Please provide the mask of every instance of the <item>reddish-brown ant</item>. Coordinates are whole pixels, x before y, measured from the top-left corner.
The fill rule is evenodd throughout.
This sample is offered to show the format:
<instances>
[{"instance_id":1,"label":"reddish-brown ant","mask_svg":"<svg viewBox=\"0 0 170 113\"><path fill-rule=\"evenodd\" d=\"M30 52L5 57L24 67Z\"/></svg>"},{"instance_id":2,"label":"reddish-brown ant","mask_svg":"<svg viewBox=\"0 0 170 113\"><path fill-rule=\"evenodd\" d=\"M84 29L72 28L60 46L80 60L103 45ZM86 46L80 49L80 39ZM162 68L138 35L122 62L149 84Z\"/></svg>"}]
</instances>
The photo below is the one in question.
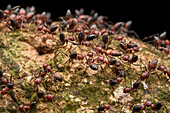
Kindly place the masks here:
<instances>
[{"instance_id":1,"label":"reddish-brown ant","mask_svg":"<svg viewBox=\"0 0 170 113\"><path fill-rule=\"evenodd\" d=\"M142 72L140 76L140 79L143 80L147 79L151 73L153 69L154 70L156 68L158 61L156 58L155 60L154 60L151 62L149 62L148 67L148 71ZM146 67L145 66L145 68L146 68Z\"/></svg>"}]
</instances>

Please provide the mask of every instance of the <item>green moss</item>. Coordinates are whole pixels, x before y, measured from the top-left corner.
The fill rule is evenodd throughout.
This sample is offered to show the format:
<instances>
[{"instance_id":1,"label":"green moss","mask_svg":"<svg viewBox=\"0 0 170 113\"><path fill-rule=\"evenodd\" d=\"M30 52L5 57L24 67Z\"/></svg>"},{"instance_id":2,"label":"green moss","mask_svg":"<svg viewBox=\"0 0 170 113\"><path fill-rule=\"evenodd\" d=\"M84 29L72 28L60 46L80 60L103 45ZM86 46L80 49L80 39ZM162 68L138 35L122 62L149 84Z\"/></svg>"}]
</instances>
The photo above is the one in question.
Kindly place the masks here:
<instances>
[{"instance_id":1,"label":"green moss","mask_svg":"<svg viewBox=\"0 0 170 113\"><path fill-rule=\"evenodd\" d=\"M71 113L75 112L80 106L80 104L76 102L72 102L68 101L64 109L66 112L69 111L71 111Z\"/></svg>"}]
</instances>

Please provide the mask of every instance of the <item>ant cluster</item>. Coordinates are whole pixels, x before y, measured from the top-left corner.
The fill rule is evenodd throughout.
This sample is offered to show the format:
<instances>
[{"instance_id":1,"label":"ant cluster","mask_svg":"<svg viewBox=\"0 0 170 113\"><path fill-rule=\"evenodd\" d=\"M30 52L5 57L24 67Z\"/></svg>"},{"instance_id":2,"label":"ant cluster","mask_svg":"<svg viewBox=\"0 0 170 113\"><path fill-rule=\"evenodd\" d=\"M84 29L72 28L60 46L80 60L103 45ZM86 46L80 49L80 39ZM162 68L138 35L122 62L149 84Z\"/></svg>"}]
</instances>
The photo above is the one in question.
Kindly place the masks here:
<instances>
[{"instance_id":1,"label":"ant cluster","mask_svg":"<svg viewBox=\"0 0 170 113\"><path fill-rule=\"evenodd\" d=\"M161 50L159 51L164 51L164 53L168 55L169 53L170 46L170 42L167 38L166 40L166 32L164 32L159 35L158 33L150 36L148 37L146 37L142 40L145 42L153 43L155 45L156 49Z\"/></svg>"},{"instance_id":2,"label":"ant cluster","mask_svg":"<svg viewBox=\"0 0 170 113\"><path fill-rule=\"evenodd\" d=\"M9 77L4 76L2 71L0 69L0 76L2 87L1 91L1 95L10 95L13 101L17 103L18 105L18 110L25 111L29 110L33 108L35 108L36 105L39 101L39 99L43 98L45 102L46 101L54 101L55 99L54 94L48 92L51 92L49 91L51 87L48 90L46 85L45 87L44 85L44 88L46 88L48 93L46 94L45 95L44 91L40 91L39 88L40 87L42 87L42 84L40 83L45 82L47 86L48 83L49 82L47 82L49 76L51 75L52 78L50 79L53 79L52 85L56 85L56 80L60 81L61 82L62 82L62 78L61 74L57 73L54 73L52 69L47 65L49 64L43 64L42 68L43 67L42 71L40 71L39 76L35 76L35 78L34 82L29 84L31 86L27 87L25 86L20 83L14 84L14 82L12 82L13 76L12 78L12 74L9 81L8 78ZM13 89L15 86L19 86L22 90L27 90L27 88L33 89L28 91L37 92L37 96L35 98L34 96L34 101L32 101L28 104L24 104L24 102L19 99L18 99L14 96L15 94L13 90ZM49 75L48 76L48 77L45 77L45 76L48 72L51 74ZM21 81L23 82L26 80L24 79ZM33 87L35 88L32 88Z\"/></svg>"},{"instance_id":3,"label":"ant cluster","mask_svg":"<svg viewBox=\"0 0 170 113\"><path fill-rule=\"evenodd\" d=\"M147 67L141 65L140 56L139 57L140 48L138 44L132 41L127 42L128 38L126 37L134 37L138 39L140 38L134 31L130 29L132 21L124 22L120 22L113 24L106 21L107 17L99 16L93 9L89 15L85 15L83 9L75 10L74 16L69 9L64 17L60 17L61 21L54 25L51 25L50 13L43 12L42 14L37 14L34 7L29 7L25 9L18 6L14 7L8 6L6 10L0 10L0 18L1 22L5 23L5 26L13 32L24 29L29 29L28 26L35 25L35 29L34 32L42 31L43 33L52 34L56 41L54 56L53 60L53 64L57 67L58 71L66 71L72 62L72 66L76 61L84 68L82 75L87 75L89 71L93 71L102 76L115 75L111 77L106 77L109 82L107 82L110 91L103 95L105 96L109 96L109 93L114 91L118 86L118 84L124 83L123 93L128 95L135 92L139 89L145 89L140 85L151 77L148 76L155 76L155 72L158 78L162 78L158 71L164 72L162 74L166 75L170 78L170 72L166 67L162 65L158 65L158 60L156 59L150 62ZM52 87L55 87L58 80L61 83L66 82L65 81L60 73L56 72L45 62L39 71L39 75L32 74L35 78L33 82L26 83L28 84L26 85L21 84L25 83L26 79L23 79L21 83L11 82L13 78L12 73L9 81L8 77L4 76L2 70L0 73L1 95L10 95L13 101L17 104L18 110L22 111L26 111L36 107L36 104L41 101L45 102L49 101L52 102L56 100L55 96L55 92L51 91ZM19 85L20 89L29 91L31 94L36 92L36 96L28 103L24 103L22 99L16 98L13 90L15 86L18 86ZM133 105L132 112L139 112L146 109L147 107L151 107L155 111L160 111L164 104L160 102L157 102L153 105L151 101L147 100L144 104L137 105ZM166 31L160 35L154 35L156 41L157 49L164 50L166 54L169 54L169 40L165 40ZM103 106L100 102L100 105L94 109L98 112L107 111L107 110L114 111L111 107L112 104L107 103ZM132 79L136 79L131 84L132 88L125 84L129 81L126 79ZM139 73L133 71L135 66L139 66L141 70ZM59 56L66 56L66 58L59 59ZM67 58L69 59L63 63L63 59ZM43 86L44 90L41 90Z\"/></svg>"}]
</instances>

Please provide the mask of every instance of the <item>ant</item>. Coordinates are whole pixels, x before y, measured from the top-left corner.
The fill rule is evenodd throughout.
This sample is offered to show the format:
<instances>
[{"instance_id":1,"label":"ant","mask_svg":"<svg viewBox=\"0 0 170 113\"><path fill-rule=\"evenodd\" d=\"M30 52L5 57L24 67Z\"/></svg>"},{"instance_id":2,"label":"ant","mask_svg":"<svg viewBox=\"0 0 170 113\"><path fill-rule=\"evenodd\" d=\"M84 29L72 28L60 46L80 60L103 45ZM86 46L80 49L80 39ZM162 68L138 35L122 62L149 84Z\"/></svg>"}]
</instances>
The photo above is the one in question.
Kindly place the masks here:
<instances>
[{"instance_id":1,"label":"ant","mask_svg":"<svg viewBox=\"0 0 170 113\"><path fill-rule=\"evenodd\" d=\"M113 29L115 32L116 33L118 34L123 33L127 33L128 36L132 36L138 39L140 39L138 35L135 31L131 30L130 29L132 22L133 21L127 21L126 23L122 22L118 22L114 24Z\"/></svg>"},{"instance_id":2,"label":"ant","mask_svg":"<svg viewBox=\"0 0 170 113\"><path fill-rule=\"evenodd\" d=\"M69 50L69 55L63 52L60 52L60 50L57 54L57 52L56 50L55 55L53 59L55 63L56 61L56 56L58 56L58 54L63 54L64 55L70 58L64 63L65 66L66 63L71 61L73 64L73 60L83 60L84 58L84 56L82 54L75 52L70 52L71 46ZM73 51L76 49L74 47Z\"/></svg>"},{"instance_id":3,"label":"ant","mask_svg":"<svg viewBox=\"0 0 170 113\"><path fill-rule=\"evenodd\" d=\"M152 71L156 68L158 61L156 58L155 60L154 60L151 62L149 62L148 67L148 71L146 71L142 72L140 76L140 79L143 80L147 79L151 73L151 71ZM147 70L146 67L144 68Z\"/></svg>"},{"instance_id":4,"label":"ant","mask_svg":"<svg viewBox=\"0 0 170 113\"><path fill-rule=\"evenodd\" d=\"M136 52L140 51L138 49L138 45L137 44L130 41L129 43L124 42L126 41L121 41L119 45L121 48L121 49L119 47L117 48L123 51L125 53L131 53L132 51Z\"/></svg>"},{"instance_id":5,"label":"ant","mask_svg":"<svg viewBox=\"0 0 170 113\"><path fill-rule=\"evenodd\" d=\"M168 75L169 78L168 79L169 81L170 75L170 71L168 71L166 67L163 65L159 65L157 69L158 70L163 72L162 75L163 73ZM158 78L160 76L159 74Z\"/></svg>"},{"instance_id":6,"label":"ant","mask_svg":"<svg viewBox=\"0 0 170 113\"><path fill-rule=\"evenodd\" d=\"M18 105L18 102L15 96L15 94L13 90L13 87L17 85L15 84L14 86L14 82L13 84L12 79L13 75L10 76L10 80L7 79L9 78L4 78L3 72L0 70L0 76L1 82L4 84L2 86L1 95L5 95L9 94L13 101L17 103Z\"/></svg>"},{"instance_id":7,"label":"ant","mask_svg":"<svg viewBox=\"0 0 170 113\"><path fill-rule=\"evenodd\" d=\"M164 32L159 35L159 33L152 35L143 39L141 39L145 42L153 43L156 47L158 50L166 52L164 53L168 55L169 53L170 42L167 38L166 40L166 31Z\"/></svg>"},{"instance_id":8,"label":"ant","mask_svg":"<svg viewBox=\"0 0 170 113\"><path fill-rule=\"evenodd\" d=\"M142 110L146 110L148 108L146 107L151 107L152 110L157 111L159 112L163 105L164 106L165 106L166 110L167 109L165 105L163 103L159 102L156 102L155 104L148 100L146 101L144 101L146 102L139 105L134 106L132 112L133 113L138 112Z\"/></svg>"}]
</instances>

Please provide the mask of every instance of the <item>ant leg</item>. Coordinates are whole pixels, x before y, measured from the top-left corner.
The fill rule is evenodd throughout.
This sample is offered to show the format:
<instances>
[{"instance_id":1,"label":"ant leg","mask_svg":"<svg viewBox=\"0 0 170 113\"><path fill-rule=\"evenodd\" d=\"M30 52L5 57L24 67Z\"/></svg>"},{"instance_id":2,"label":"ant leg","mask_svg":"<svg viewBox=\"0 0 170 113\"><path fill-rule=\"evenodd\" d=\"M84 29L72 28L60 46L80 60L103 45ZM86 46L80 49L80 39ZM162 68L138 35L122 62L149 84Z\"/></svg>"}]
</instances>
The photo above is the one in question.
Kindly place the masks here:
<instances>
[{"instance_id":1,"label":"ant leg","mask_svg":"<svg viewBox=\"0 0 170 113\"><path fill-rule=\"evenodd\" d=\"M72 50L73 52L78 46L78 45Z\"/></svg>"},{"instance_id":2,"label":"ant leg","mask_svg":"<svg viewBox=\"0 0 170 113\"><path fill-rule=\"evenodd\" d=\"M5 96L5 101L6 107L8 105L7 96L6 94Z\"/></svg>"},{"instance_id":3,"label":"ant leg","mask_svg":"<svg viewBox=\"0 0 170 113\"><path fill-rule=\"evenodd\" d=\"M108 47L111 43L113 39L113 37L108 43L106 46L106 50L110 49L114 49L110 47Z\"/></svg>"},{"instance_id":4,"label":"ant leg","mask_svg":"<svg viewBox=\"0 0 170 113\"><path fill-rule=\"evenodd\" d=\"M168 107L163 103L162 103L166 110L166 113L168 113Z\"/></svg>"},{"instance_id":5,"label":"ant leg","mask_svg":"<svg viewBox=\"0 0 170 113\"><path fill-rule=\"evenodd\" d=\"M77 32L76 32L73 34L75 37L77 43L78 41L78 37L75 35L79 33Z\"/></svg>"},{"instance_id":6,"label":"ant leg","mask_svg":"<svg viewBox=\"0 0 170 113\"><path fill-rule=\"evenodd\" d=\"M133 34L137 39L141 39L140 38L136 32L132 30L131 31L127 31L127 34Z\"/></svg>"},{"instance_id":7,"label":"ant leg","mask_svg":"<svg viewBox=\"0 0 170 113\"><path fill-rule=\"evenodd\" d=\"M23 20L21 20L21 25L20 29L22 30L23 22Z\"/></svg>"},{"instance_id":8,"label":"ant leg","mask_svg":"<svg viewBox=\"0 0 170 113\"><path fill-rule=\"evenodd\" d=\"M147 70L147 68L145 64L141 61L141 62L145 69L146 72ZM142 66L140 67L141 69L142 72Z\"/></svg>"},{"instance_id":9,"label":"ant leg","mask_svg":"<svg viewBox=\"0 0 170 113\"><path fill-rule=\"evenodd\" d=\"M72 52L70 51L72 47L72 44L71 44L68 50L69 54L70 53Z\"/></svg>"},{"instance_id":10,"label":"ant leg","mask_svg":"<svg viewBox=\"0 0 170 113\"><path fill-rule=\"evenodd\" d=\"M11 31L15 30L13 29L8 25L5 26L10 29Z\"/></svg>"},{"instance_id":11,"label":"ant leg","mask_svg":"<svg viewBox=\"0 0 170 113\"><path fill-rule=\"evenodd\" d=\"M56 54L58 50L58 48L55 52L54 50L54 54L53 61L56 66L56 58L59 53L57 54Z\"/></svg>"},{"instance_id":12,"label":"ant leg","mask_svg":"<svg viewBox=\"0 0 170 113\"><path fill-rule=\"evenodd\" d=\"M53 78L53 74L51 73L50 72L51 76L51 80L54 85L55 83Z\"/></svg>"},{"instance_id":13,"label":"ant leg","mask_svg":"<svg viewBox=\"0 0 170 113\"><path fill-rule=\"evenodd\" d=\"M68 59L65 63L64 61L64 66L68 61L70 64L70 59Z\"/></svg>"},{"instance_id":14,"label":"ant leg","mask_svg":"<svg viewBox=\"0 0 170 113\"><path fill-rule=\"evenodd\" d=\"M154 36L159 36L158 32L157 34L154 34L150 36L146 37L143 39L141 40L144 41L151 38L152 38L153 40Z\"/></svg>"},{"instance_id":15,"label":"ant leg","mask_svg":"<svg viewBox=\"0 0 170 113\"><path fill-rule=\"evenodd\" d=\"M13 91L9 91L10 93L10 97L11 95L12 100L18 104L18 102L16 98L15 99L15 95Z\"/></svg>"},{"instance_id":16,"label":"ant leg","mask_svg":"<svg viewBox=\"0 0 170 113\"><path fill-rule=\"evenodd\" d=\"M152 77L154 77L155 79L159 79L152 74L157 74L155 71L154 73L150 73Z\"/></svg>"},{"instance_id":17,"label":"ant leg","mask_svg":"<svg viewBox=\"0 0 170 113\"><path fill-rule=\"evenodd\" d=\"M101 68L101 72L105 71L104 70L104 69L101 64L101 62L99 62L99 64Z\"/></svg>"},{"instance_id":18,"label":"ant leg","mask_svg":"<svg viewBox=\"0 0 170 113\"><path fill-rule=\"evenodd\" d=\"M53 61L54 61L55 65L57 65L56 60L58 54L63 54L68 57L68 55L66 53L63 52L59 52L57 53L57 51L56 52L54 52L54 58L53 58ZM56 53L57 53L57 54Z\"/></svg>"},{"instance_id":19,"label":"ant leg","mask_svg":"<svg viewBox=\"0 0 170 113\"><path fill-rule=\"evenodd\" d=\"M85 69L84 74L86 73L87 68L91 67L89 66L88 65Z\"/></svg>"},{"instance_id":20,"label":"ant leg","mask_svg":"<svg viewBox=\"0 0 170 113\"><path fill-rule=\"evenodd\" d=\"M133 64L132 62L132 65L136 66L140 66L141 69L141 65L139 64Z\"/></svg>"},{"instance_id":21,"label":"ant leg","mask_svg":"<svg viewBox=\"0 0 170 113\"><path fill-rule=\"evenodd\" d=\"M100 107L101 102L104 97L105 96L109 93L106 91L101 97L99 103L100 101L99 105Z\"/></svg>"},{"instance_id":22,"label":"ant leg","mask_svg":"<svg viewBox=\"0 0 170 113\"><path fill-rule=\"evenodd\" d=\"M156 74L158 79L160 80L160 76L156 70L155 74Z\"/></svg>"},{"instance_id":23,"label":"ant leg","mask_svg":"<svg viewBox=\"0 0 170 113\"><path fill-rule=\"evenodd\" d=\"M82 48L77 45L75 48L75 49L72 50L72 51L76 49L78 47L81 51L85 51L82 49L80 49ZM79 45L82 45L82 41L81 44Z\"/></svg>"},{"instance_id":24,"label":"ant leg","mask_svg":"<svg viewBox=\"0 0 170 113\"><path fill-rule=\"evenodd\" d=\"M136 73L135 73L130 76L132 78ZM131 83L132 83L132 82L131 81Z\"/></svg>"},{"instance_id":25,"label":"ant leg","mask_svg":"<svg viewBox=\"0 0 170 113\"><path fill-rule=\"evenodd\" d=\"M93 39L92 41L96 48L96 46L97 46L94 41Z\"/></svg>"},{"instance_id":26,"label":"ant leg","mask_svg":"<svg viewBox=\"0 0 170 113\"><path fill-rule=\"evenodd\" d=\"M38 27L37 25L34 31L35 32L37 32Z\"/></svg>"},{"instance_id":27,"label":"ant leg","mask_svg":"<svg viewBox=\"0 0 170 113\"><path fill-rule=\"evenodd\" d=\"M29 28L30 27L34 20L32 18L31 20L28 24Z\"/></svg>"}]
</instances>

